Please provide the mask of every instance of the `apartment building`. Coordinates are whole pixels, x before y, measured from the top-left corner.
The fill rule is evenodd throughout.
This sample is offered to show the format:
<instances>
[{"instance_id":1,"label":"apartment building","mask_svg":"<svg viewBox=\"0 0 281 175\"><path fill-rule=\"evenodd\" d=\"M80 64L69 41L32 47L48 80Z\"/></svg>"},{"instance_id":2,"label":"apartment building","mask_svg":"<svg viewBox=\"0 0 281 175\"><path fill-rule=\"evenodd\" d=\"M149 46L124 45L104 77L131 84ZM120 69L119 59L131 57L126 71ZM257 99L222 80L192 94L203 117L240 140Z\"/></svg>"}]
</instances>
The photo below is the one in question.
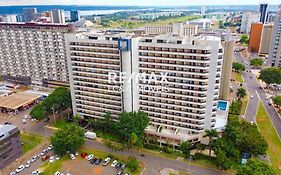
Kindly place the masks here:
<instances>
[{"instance_id":1,"label":"apartment building","mask_svg":"<svg viewBox=\"0 0 281 175\"><path fill-rule=\"evenodd\" d=\"M4 78L18 83L22 83L27 85L31 84L41 86L51 86L52 83L56 84L61 82L65 85L67 85L69 80L68 78L67 63L65 44L65 38L64 34L75 30L69 25L42 24L38 23L0 23L0 73Z\"/></svg>"},{"instance_id":2,"label":"apartment building","mask_svg":"<svg viewBox=\"0 0 281 175\"><path fill-rule=\"evenodd\" d=\"M19 129L15 126L11 125L0 125L0 169L13 162L19 157L22 155L22 146L20 140L20 133Z\"/></svg>"},{"instance_id":3,"label":"apartment building","mask_svg":"<svg viewBox=\"0 0 281 175\"><path fill-rule=\"evenodd\" d=\"M251 52L259 52L261 40L262 33L263 27L263 23L259 22L260 23L252 23L251 26L250 34L249 39L249 43L248 50Z\"/></svg>"},{"instance_id":4,"label":"apartment building","mask_svg":"<svg viewBox=\"0 0 281 175\"><path fill-rule=\"evenodd\" d=\"M141 110L149 114L151 125L147 128L146 133L152 136L156 136L158 140L164 143L171 140L175 145L187 140L194 141L198 141L203 131L213 128L215 124L216 103L218 99L223 57L223 49L220 38L214 37L197 37L193 38L174 36L169 35L149 37L150 36L137 37L127 34L67 34L67 54L69 67L71 92L74 112L79 114L85 118L91 117L98 118L102 118L105 113L110 112L115 120L122 111L134 111ZM116 82L112 81L112 73L114 78ZM126 75L137 75L131 77ZM150 81L152 76L154 80Z\"/></svg>"},{"instance_id":5,"label":"apartment building","mask_svg":"<svg viewBox=\"0 0 281 175\"><path fill-rule=\"evenodd\" d=\"M52 12L52 16L53 20L54 23L65 24L65 19L64 10L59 9L55 9L50 12Z\"/></svg>"},{"instance_id":6,"label":"apartment building","mask_svg":"<svg viewBox=\"0 0 281 175\"><path fill-rule=\"evenodd\" d=\"M273 67L281 67L281 5L279 5L279 10L277 15L276 15L273 29L272 34L270 47L269 52L269 64Z\"/></svg>"},{"instance_id":7,"label":"apartment building","mask_svg":"<svg viewBox=\"0 0 281 175\"><path fill-rule=\"evenodd\" d=\"M145 34L150 34L148 35L155 34L172 34L181 36L185 36L189 37L197 34L198 32L198 26L196 25L187 24L179 23L172 23L174 24L158 25L149 25L145 26Z\"/></svg>"},{"instance_id":8,"label":"apartment building","mask_svg":"<svg viewBox=\"0 0 281 175\"><path fill-rule=\"evenodd\" d=\"M243 12L242 18L240 30L240 32L245 34L249 34L251 29L251 25L252 23L256 23L259 22L260 16L260 14L255 12L245 12L244 14Z\"/></svg>"},{"instance_id":9,"label":"apartment building","mask_svg":"<svg viewBox=\"0 0 281 175\"><path fill-rule=\"evenodd\" d=\"M272 35L273 29L273 24L264 24L263 27L261 37L260 45L259 50L259 54L263 55L267 55L269 53L269 49L271 42Z\"/></svg>"}]
</instances>

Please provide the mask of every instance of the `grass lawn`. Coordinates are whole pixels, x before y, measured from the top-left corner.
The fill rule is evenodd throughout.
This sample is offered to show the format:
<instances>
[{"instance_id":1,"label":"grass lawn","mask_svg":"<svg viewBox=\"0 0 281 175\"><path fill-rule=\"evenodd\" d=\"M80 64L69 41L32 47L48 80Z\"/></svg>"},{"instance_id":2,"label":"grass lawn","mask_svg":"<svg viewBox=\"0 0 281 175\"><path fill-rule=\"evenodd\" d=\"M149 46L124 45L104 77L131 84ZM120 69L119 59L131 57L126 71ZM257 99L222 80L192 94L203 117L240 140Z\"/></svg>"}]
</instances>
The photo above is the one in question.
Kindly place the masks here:
<instances>
[{"instance_id":1,"label":"grass lawn","mask_svg":"<svg viewBox=\"0 0 281 175\"><path fill-rule=\"evenodd\" d=\"M241 73L237 72L232 72L232 74L236 82L241 83L245 82L244 81L242 77Z\"/></svg>"},{"instance_id":2,"label":"grass lawn","mask_svg":"<svg viewBox=\"0 0 281 175\"><path fill-rule=\"evenodd\" d=\"M259 102L259 104L257 114L257 123L260 131L262 135L263 135L269 146L268 147L268 152L272 166L276 169L278 169L280 166L281 168L281 157L280 159L281 151L281 141L280 141L276 132L270 121L268 114L265 109L262 102ZM281 172L280 170L279 173Z\"/></svg>"},{"instance_id":3,"label":"grass lawn","mask_svg":"<svg viewBox=\"0 0 281 175\"><path fill-rule=\"evenodd\" d=\"M61 128L66 125L71 124L69 123L64 120L57 120L55 124L54 123L54 127L59 128Z\"/></svg>"},{"instance_id":4,"label":"grass lawn","mask_svg":"<svg viewBox=\"0 0 281 175\"><path fill-rule=\"evenodd\" d=\"M26 133L21 133L20 135L21 141L23 144L23 152L25 153L32 149L38 145L41 144L44 138L40 136L34 134L28 133L24 132Z\"/></svg>"},{"instance_id":5,"label":"grass lawn","mask_svg":"<svg viewBox=\"0 0 281 175\"><path fill-rule=\"evenodd\" d=\"M64 161L69 160L69 158L67 157L61 157L60 160L53 161L55 162L53 163L49 163L49 161L46 161L40 169L42 169L44 172L39 175L49 175L54 174L54 173L62 168Z\"/></svg>"},{"instance_id":6,"label":"grass lawn","mask_svg":"<svg viewBox=\"0 0 281 175\"><path fill-rule=\"evenodd\" d=\"M241 114L241 115L245 115L246 110L248 103L248 91L247 94L242 101Z\"/></svg>"}]
</instances>

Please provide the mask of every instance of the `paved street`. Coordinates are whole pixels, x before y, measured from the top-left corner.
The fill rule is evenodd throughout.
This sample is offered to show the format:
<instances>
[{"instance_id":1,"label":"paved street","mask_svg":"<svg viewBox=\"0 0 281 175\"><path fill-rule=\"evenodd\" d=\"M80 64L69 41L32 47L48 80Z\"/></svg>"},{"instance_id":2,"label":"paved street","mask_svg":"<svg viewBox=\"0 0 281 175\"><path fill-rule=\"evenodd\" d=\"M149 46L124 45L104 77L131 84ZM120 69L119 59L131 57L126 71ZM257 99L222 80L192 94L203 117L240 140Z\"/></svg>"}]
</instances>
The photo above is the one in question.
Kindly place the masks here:
<instances>
[{"instance_id":1,"label":"paved street","mask_svg":"<svg viewBox=\"0 0 281 175\"><path fill-rule=\"evenodd\" d=\"M144 157L140 156L140 153L126 150L121 152L115 152L118 154L128 156L133 154L135 156L139 159L145 164L146 168L143 174L146 175L155 175L159 173L163 168L172 168L177 170L188 171L194 175L221 175L226 174L216 169L208 168L190 164L192 165L189 166L188 163L184 163L176 160L168 159L146 154ZM2 124L6 121L8 121L12 122L12 124L19 126L20 129L29 132L44 136L51 136L54 132L51 130L45 129L44 126L48 124L43 122L33 123L29 122L26 124L22 124L22 118L24 114L29 112L30 111L25 111L19 115L14 117L10 119L2 118L0 118L0 124ZM103 151L108 152L110 151L102 143L95 141L87 140L85 144L86 147ZM37 163L36 164L30 167L26 172L31 172L37 169L40 165L41 164Z\"/></svg>"},{"instance_id":2,"label":"paved street","mask_svg":"<svg viewBox=\"0 0 281 175\"><path fill-rule=\"evenodd\" d=\"M256 120L256 114L258 106L259 100L260 99L263 103L266 109L269 114L271 121L277 132L279 136L280 139L281 137L281 119L273 107L268 105L268 100L266 100L266 92L262 89L259 88L260 86L259 82L258 82L253 73L252 74L249 68L249 61L243 58L240 52L236 53L235 52L235 56L237 60L237 61L245 65L248 72L246 71L243 72L242 75L245 81L243 86L244 86L253 97L252 100L250 97L248 104L247 110L245 116L246 121L251 121L255 122ZM249 79L251 75L252 79Z\"/></svg>"}]
</instances>

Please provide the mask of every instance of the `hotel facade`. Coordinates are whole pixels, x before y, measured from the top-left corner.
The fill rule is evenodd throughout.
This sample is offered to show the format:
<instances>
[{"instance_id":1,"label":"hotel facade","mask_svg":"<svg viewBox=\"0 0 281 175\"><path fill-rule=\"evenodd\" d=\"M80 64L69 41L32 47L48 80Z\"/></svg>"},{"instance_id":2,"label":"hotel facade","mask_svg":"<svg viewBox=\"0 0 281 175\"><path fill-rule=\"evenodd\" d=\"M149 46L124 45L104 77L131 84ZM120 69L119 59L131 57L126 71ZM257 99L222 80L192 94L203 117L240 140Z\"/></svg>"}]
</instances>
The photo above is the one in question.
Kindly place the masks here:
<instances>
[{"instance_id":1,"label":"hotel facade","mask_svg":"<svg viewBox=\"0 0 281 175\"><path fill-rule=\"evenodd\" d=\"M135 111L140 110L146 112L150 119L150 125L146 130L146 134L152 136L156 136L160 142L165 143L168 141L176 145L184 141L199 141L204 131L214 128L215 124L215 116L219 91L223 58L223 48L219 37L203 37L201 36L192 38L163 35L152 37L138 37L128 34L81 34L67 34L66 38L68 65L73 108L74 113L80 115L85 118L102 118L105 113L109 112L115 120L122 111Z\"/></svg>"}]
</instances>

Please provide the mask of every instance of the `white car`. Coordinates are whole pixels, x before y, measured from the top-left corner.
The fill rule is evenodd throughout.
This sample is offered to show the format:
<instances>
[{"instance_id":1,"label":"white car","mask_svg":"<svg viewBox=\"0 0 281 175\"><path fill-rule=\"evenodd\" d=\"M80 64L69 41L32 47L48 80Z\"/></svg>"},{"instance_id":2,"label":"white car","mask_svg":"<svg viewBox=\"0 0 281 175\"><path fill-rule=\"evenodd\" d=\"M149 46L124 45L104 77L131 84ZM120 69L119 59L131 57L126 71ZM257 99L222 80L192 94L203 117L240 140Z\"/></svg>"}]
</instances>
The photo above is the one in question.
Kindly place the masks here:
<instances>
[{"instance_id":1,"label":"white car","mask_svg":"<svg viewBox=\"0 0 281 175\"><path fill-rule=\"evenodd\" d=\"M27 162L25 165L26 168L29 168L31 164Z\"/></svg>"},{"instance_id":2,"label":"white car","mask_svg":"<svg viewBox=\"0 0 281 175\"><path fill-rule=\"evenodd\" d=\"M14 172L12 172L8 175L16 175L16 173Z\"/></svg>"},{"instance_id":3,"label":"white car","mask_svg":"<svg viewBox=\"0 0 281 175\"><path fill-rule=\"evenodd\" d=\"M57 171L57 172L54 173L54 175L61 175L61 173Z\"/></svg>"},{"instance_id":4,"label":"white car","mask_svg":"<svg viewBox=\"0 0 281 175\"><path fill-rule=\"evenodd\" d=\"M52 156L49 158L49 162L52 163L54 162L54 156Z\"/></svg>"},{"instance_id":5,"label":"white car","mask_svg":"<svg viewBox=\"0 0 281 175\"><path fill-rule=\"evenodd\" d=\"M92 154L89 155L85 158L89 161L94 158L94 155Z\"/></svg>"},{"instance_id":6,"label":"white car","mask_svg":"<svg viewBox=\"0 0 281 175\"><path fill-rule=\"evenodd\" d=\"M118 163L118 161L116 160L114 160L111 165L111 167L115 167Z\"/></svg>"},{"instance_id":7,"label":"white car","mask_svg":"<svg viewBox=\"0 0 281 175\"><path fill-rule=\"evenodd\" d=\"M70 159L75 160L75 158L74 154L70 154L69 157L70 155Z\"/></svg>"},{"instance_id":8,"label":"white car","mask_svg":"<svg viewBox=\"0 0 281 175\"><path fill-rule=\"evenodd\" d=\"M24 165L20 165L16 170L16 173L18 173L22 171L25 167Z\"/></svg>"},{"instance_id":9,"label":"white car","mask_svg":"<svg viewBox=\"0 0 281 175\"><path fill-rule=\"evenodd\" d=\"M255 97L252 95L249 97L252 99Z\"/></svg>"},{"instance_id":10,"label":"white car","mask_svg":"<svg viewBox=\"0 0 281 175\"><path fill-rule=\"evenodd\" d=\"M23 119L22 122L24 124L26 124L27 123L26 119Z\"/></svg>"},{"instance_id":11,"label":"white car","mask_svg":"<svg viewBox=\"0 0 281 175\"><path fill-rule=\"evenodd\" d=\"M28 116L26 115L25 114L24 119L28 119Z\"/></svg>"},{"instance_id":12,"label":"white car","mask_svg":"<svg viewBox=\"0 0 281 175\"><path fill-rule=\"evenodd\" d=\"M59 155L54 156L56 157L56 160L60 160L60 159Z\"/></svg>"},{"instance_id":13,"label":"white car","mask_svg":"<svg viewBox=\"0 0 281 175\"><path fill-rule=\"evenodd\" d=\"M75 155L76 156L80 155L79 154L76 150Z\"/></svg>"},{"instance_id":14,"label":"white car","mask_svg":"<svg viewBox=\"0 0 281 175\"><path fill-rule=\"evenodd\" d=\"M38 170L34 171L33 171L31 175L39 175L41 172Z\"/></svg>"},{"instance_id":15,"label":"white car","mask_svg":"<svg viewBox=\"0 0 281 175\"><path fill-rule=\"evenodd\" d=\"M103 165L104 166L108 165L111 159L108 157L104 160Z\"/></svg>"},{"instance_id":16,"label":"white car","mask_svg":"<svg viewBox=\"0 0 281 175\"><path fill-rule=\"evenodd\" d=\"M33 162L35 162L38 158L38 156L36 155L30 160Z\"/></svg>"}]
</instances>

